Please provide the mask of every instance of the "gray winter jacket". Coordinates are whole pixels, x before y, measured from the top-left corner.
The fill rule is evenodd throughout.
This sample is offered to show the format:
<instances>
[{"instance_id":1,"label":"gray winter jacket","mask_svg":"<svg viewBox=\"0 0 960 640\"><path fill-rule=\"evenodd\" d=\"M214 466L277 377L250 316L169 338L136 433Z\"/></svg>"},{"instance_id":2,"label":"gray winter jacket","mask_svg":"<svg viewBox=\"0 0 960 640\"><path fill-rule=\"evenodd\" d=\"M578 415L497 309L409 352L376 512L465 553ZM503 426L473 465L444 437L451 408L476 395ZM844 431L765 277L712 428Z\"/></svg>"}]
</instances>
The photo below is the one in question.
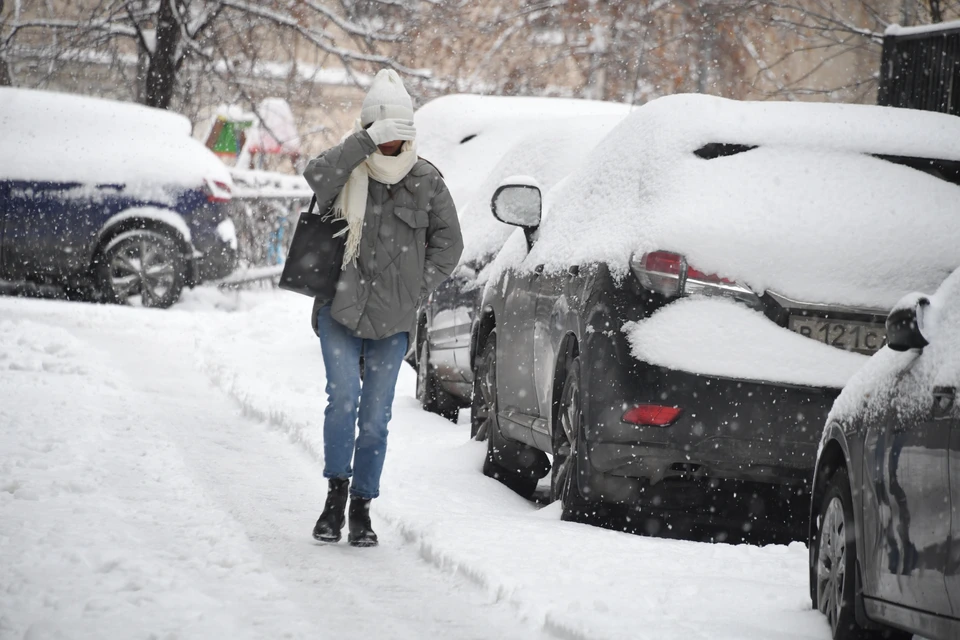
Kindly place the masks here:
<instances>
[{"instance_id":1,"label":"gray winter jacket","mask_svg":"<svg viewBox=\"0 0 960 640\"><path fill-rule=\"evenodd\" d=\"M415 330L417 304L446 279L458 263L463 247L458 218L452 198L440 174L429 162L419 159L408 174L396 185L387 185L370 178L365 221L358 259L344 268L331 307L331 316L361 338L380 339L402 332ZM319 211L326 212L344 187L352 171L377 148L365 130L349 135L340 145L324 152L309 163L304 173L305 179L316 194ZM311 322L316 333L318 309L331 301L317 298L314 302Z\"/></svg>"}]
</instances>

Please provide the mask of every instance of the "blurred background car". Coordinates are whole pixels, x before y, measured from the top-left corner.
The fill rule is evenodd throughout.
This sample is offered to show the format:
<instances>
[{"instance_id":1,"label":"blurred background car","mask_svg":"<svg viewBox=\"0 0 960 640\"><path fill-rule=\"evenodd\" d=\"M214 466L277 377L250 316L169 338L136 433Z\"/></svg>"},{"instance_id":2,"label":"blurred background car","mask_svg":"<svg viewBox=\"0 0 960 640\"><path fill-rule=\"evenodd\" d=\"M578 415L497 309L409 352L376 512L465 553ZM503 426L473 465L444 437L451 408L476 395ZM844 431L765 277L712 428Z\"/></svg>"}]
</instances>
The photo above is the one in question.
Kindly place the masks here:
<instances>
[{"instance_id":1,"label":"blurred background car","mask_svg":"<svg viewBox=\"0 0 960 640\"><path fill-rule=\"evenodd\" d=\"M960 269L941 285L935 296L909 295L897 305L886 321L888 343L852 379L832 406L816 465L809 533L811 601L828 618L834 640L873 638L909 638L914 633L936 640L960 637L960 567L956 560L960 554L960 416L956 394L960 381Z\"/></svg>"},{"instance_id":2,"label":"blurred background car","mask_svg":"<svg viewBox=\"0 0 960 640\"><path fill-rule=\"evenodd\" d=\"M177 301L183 287L226 276L235 268L237 257L236 230L224 207L231 200L232 180L225 166L191 134L191 123L181 115L138 105L58 93L0 87L0 125L4 132L4 152L0 158L0 280L64 286L67 296L123 303L135 301L149 307L169 307Z\"/></svg>"},{"instance_id":3,"label":"blurred background car","mask_svg":"<svg viewBox=\"0 0 960 640\"><path fill-rule=\"evenodd\" d=\"M484 405L478 407L489 442L485 472L528 496L551 468L552 499L562 500L564 519L599 518L615 504L630 509L634 523L656 515L675 528L704 522L726 534L751 530L765 540L806 539L812 474L822 426L841 387L884 344L886 312L907 292L935 288L960 262L960 186L960 120L947 115L873 106L740 102L700 95L676 95L648 103L629 116L598 144L586 162L548 193L541 225L540 196L533 180L515 180L499 189L494 208L500 219L520 227L493 262L471 346Z\"/></svg>"},{"instance_id":4,"label":"blurred background car","mask_svg":"<svg viewBox=\"0 0 960 640\"><path fill-rule=\"evenodd\" d=\"M458 268L421 306L409 360L418 371L417 396L424 408L456 422L460 408L471 405L475 390L469 351L471 327L485 280L485 269L514 229L490 215L491 196L503 178L522 171L535 175L546 189L552 187L581 162L590 149L632 109L629 105L598 101L549 98L530 98L451 95L429 102L416 113L419 153L440 168L456 202L465 248Z\"/></svg>"}]
</instances>

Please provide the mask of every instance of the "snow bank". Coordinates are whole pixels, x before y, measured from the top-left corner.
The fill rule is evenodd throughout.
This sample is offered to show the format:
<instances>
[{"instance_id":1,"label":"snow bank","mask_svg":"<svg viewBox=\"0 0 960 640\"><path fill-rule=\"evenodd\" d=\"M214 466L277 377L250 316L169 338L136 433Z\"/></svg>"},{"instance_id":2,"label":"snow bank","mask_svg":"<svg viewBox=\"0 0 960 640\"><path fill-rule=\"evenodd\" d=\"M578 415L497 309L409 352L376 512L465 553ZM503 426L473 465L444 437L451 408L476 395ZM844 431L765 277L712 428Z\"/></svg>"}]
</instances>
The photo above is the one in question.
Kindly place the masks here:
<instances>
[{"instance_id":1,"label":"snow bank","mask_svg":"<svg viewBox=\"0 0 960 640\"><path fill-rule=\"evenodd\" d=\"M187 187L200 187L206 178L230 183L230 174L216 156L191 136L191 123L181 115L140 105L60 93L0 87L0 128L4 133L4 152L0 157L0 179L66 182L125 184L131 192L160 184Z\"/></svg>"},{"instance_id":2,"label":"snow bank","mask_svg":"<svg viewBox=\"0 0 960 640\"><path fill-rule=\"evenodd\" d=\"M623 330L628 338L633 356L648 363L682 371L745 380L774 382L821 387L842 388L860 367L868 361L868 356L841 350L803 336L774 324L760 312L730 300L711 298L690 298L677 301L664 307L645 320L625 323Z\"/></svg>"},{"instance_id":3,"label":"snow bank","mask_svg":"<svg viewBox=\"0 0 960 640\"><path fill-rule=\"evenodd\" d=\"M960 219L956 214L960 188L930 174L865 155L887 154L960 160L960 119L943 114L861 105L739 102L701 95L678 95L652 101L629 116L599 143L583 167L548 194L538 240L527 260L500 263L498 271L510 266L528 268L541 263L556 271L572 263L607 262L616 274L627 275L630 255L639 251L666 250L684 253L695 268L743 282L758 292L768 289L801 300L887 309L909 290L933 290L960 261ZM692 153L708 143L759 145L757 149L707 161Z\"/></svg>"},{"instance_id":4,"label":"snow bank","mask_svg":"<svg viewBox=\"0 0 960 640\"><path fill-rule=\"evenodd\" d=\"M473 200L476 189L497 163L517 141L526 137L532 128L547 120L585 116L624 116L632 109L629 105L609 102L568 99L486 96L458 94L437 98L418 109L414 117L418 132L418 153L437 166L444 175L459 210L465 207Z\"/></svg>"},{"instance_id":5,"label":"snow bank","mask_svg":"<svg viewBox=\"0 0 960 640\"><path fill-rule=\"evenodd\" d=\"M921 351L897 352L885 347L871 358L865 366L853 377L835 402L828 418L828 423L834 420L849 421L859 414L869 417L888 410L894 403L901 415L912 416L927 415L934 387L960 387L960 269L945 280L934 295L928 297L930 304L924 314L923 334L930 344ZM919 294L913 293L896 307L908 306L913 307Z\"/></svg>"}]
</instances>

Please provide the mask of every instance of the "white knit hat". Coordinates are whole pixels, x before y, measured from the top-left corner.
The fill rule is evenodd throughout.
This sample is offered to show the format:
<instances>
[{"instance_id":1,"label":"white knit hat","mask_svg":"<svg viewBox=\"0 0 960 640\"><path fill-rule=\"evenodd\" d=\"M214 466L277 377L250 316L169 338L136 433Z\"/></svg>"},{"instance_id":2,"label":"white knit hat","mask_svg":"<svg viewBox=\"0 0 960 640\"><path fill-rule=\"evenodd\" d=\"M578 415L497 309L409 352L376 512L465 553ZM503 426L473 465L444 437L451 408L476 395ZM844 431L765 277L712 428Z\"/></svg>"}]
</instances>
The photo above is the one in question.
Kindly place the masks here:
<instances>
[{"instance_id":1,"label":"white knit hat","mask_svg":"<svg viewBox=\"0 0 960 640\"><path fill-rule=\"evenodd\" d=\"M366 126L380 119L393 118L412 120L414 116L412 101L396 71L389 69L383 69L377 73L362 104L361 111L361 125Z\"/></svg>"}]
</instances>

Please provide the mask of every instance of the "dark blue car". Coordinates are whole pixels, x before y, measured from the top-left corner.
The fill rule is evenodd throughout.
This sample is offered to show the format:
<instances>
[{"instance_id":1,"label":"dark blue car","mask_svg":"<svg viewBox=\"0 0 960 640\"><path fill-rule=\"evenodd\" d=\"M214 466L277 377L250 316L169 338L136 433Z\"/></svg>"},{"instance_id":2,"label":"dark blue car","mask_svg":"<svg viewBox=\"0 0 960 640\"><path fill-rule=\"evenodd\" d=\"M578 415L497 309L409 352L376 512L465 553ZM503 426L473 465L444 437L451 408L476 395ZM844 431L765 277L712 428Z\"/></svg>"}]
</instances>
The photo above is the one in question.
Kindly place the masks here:
<instances>
[{"instance_id":1,"label":"dark blue car","mask_svg":"<svg viewBox=\"0 0 960 640\"><path fill-rule=\"evenodd\" d=\"M190 135L190 123L182 116L135 105L62 94L4 88L0 92L0 129L4 130L5 152L0 160L0 280L64 286L68 295L123 303L139 300L144 306L168 307L178 300L183 287L227 275L236 265L236 232L225 206L230 201L232 184L225 165Z\"/></svg>"}]
</instances>

